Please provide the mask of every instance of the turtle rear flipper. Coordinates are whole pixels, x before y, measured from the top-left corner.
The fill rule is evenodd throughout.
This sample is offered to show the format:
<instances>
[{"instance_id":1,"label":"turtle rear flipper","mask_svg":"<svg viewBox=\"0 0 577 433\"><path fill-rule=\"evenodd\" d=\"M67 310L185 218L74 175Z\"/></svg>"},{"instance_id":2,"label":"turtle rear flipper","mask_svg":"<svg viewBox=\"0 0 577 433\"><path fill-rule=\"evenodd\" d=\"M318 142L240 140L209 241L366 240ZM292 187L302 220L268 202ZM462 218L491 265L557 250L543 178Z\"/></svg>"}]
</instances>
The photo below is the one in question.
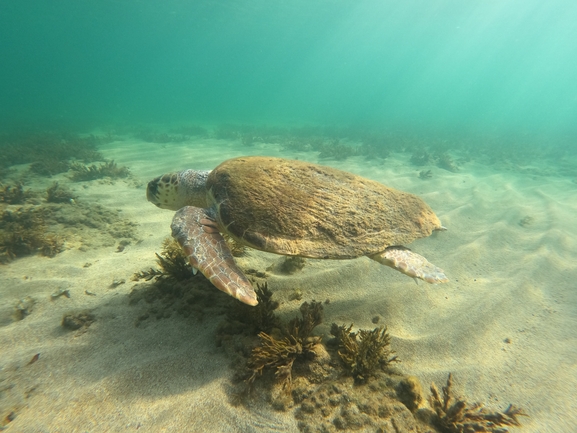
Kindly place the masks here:
<instances>
[{"instance_id":1,"label":"turtle rear flipper","mask_svg":"<svg viewBox=\"0 0 577 433\"><path fill-rule=\"evenodd\" d=\"M251 306L258 305L257 297L250 282L238 267L235 262L228 246L221 234L210 226L202 223L211 220L205 209L190 206L186 206L176 212L171 225L172 235L182 247L188 257L190 263L193 268L197 269L220 290Z\"/></svg>"},{"instance_id":2,"label":"turtle rear flipper","mask_svg":"<svg viewBox=\"0 0 577 433\"><path fill-rule=\"evenodd\" d=\"M377 261L382 264L397 270L413 278L418 278L432 284L444 283L449 281L442 269L429 262L427 259L405 247L399 246L392 246L387 248L383 252L372 255L370 258Z\"/></svg>"}]
</instances>

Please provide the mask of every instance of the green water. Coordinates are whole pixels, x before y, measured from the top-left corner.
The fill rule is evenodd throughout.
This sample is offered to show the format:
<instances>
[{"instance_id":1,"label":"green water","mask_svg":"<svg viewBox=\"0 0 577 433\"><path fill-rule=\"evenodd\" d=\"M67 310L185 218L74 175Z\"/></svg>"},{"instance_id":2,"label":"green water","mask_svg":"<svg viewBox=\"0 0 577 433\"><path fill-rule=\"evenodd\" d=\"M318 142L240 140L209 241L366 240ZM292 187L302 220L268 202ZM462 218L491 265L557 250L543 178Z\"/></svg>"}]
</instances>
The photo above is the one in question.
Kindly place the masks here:
<instances>
[{"instance_id":1,"label":"green water","mask_svg":"<svg viewBox=\"0 0 577 433\"><path fill-rule=\"evenodd\" d=\"M347 1L341 0L295 1L248 0L230 1L75 1L5 0L0 6L0 120L3 125L64 125L78 128L126 122L231 122L270 124L329 124L410 130L539 134L574 137L577 127L577 4L574 0L454 1Z\"/></svg>"}]
</instances>

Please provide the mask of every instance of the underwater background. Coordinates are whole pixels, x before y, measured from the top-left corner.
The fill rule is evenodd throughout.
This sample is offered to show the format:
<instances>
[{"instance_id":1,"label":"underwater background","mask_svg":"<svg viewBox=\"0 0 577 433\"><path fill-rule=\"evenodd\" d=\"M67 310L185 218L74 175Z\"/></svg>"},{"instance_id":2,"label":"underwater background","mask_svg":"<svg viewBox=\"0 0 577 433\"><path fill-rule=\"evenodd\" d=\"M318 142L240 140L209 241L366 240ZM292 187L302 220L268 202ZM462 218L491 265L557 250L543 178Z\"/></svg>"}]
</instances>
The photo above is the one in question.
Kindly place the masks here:
<instances>
[{"instance_id":1,"label":"underwater background","mask_svg":"<svg viewBox=\"0 0 577 433\"><path fill-rule=\"evenodd\" d=\"M473 132L575 134L577 113L577 5L571 0L537 1L362 1L320 0L315 2L250 0L220 1L55 1L3 1L0 17L0 57L3 65L0 71L0 118L7 125L44 122L77 125L123 122L172 122L176 121L334 124Z\"/></svg>"},{"instance_id":2,"label":"underwater background","mask_svg":"<svg viewBox=\"0 0 577 433\"><path fill-rule=\"evenodd\" d=\"M183 431L222 432L435 432L480 431L572 432L577 424L577 44L577 2L569 0L410 0L399 2L384 0L162 0L8 0L0 2L0 430L19 432ZM180 247L170 237L173 213L147 202L147 183L161 174L184 169L211 170L229 158L252 155L282 157L331 166L418 196L430 206L447 229L408 245L443 269L450 281L437 285L421 284L366 257L349 260L319 260L280 256L227 241L237 264L259 293L259 307L249 307L219 291L200 273L194 274Z\"/></svg>"}]
</instances>

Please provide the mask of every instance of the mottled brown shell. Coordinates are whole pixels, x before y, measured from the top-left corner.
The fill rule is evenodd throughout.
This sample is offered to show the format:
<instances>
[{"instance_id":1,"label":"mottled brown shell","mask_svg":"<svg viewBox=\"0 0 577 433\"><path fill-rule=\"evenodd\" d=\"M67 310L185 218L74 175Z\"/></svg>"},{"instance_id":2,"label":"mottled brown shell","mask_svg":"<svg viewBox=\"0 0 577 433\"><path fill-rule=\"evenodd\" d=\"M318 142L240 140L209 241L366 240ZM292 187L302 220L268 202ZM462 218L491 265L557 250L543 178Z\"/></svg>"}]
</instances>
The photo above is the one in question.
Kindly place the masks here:
<instances>
[{"instance_id":1,"label":"mottled brown shell","mask_svg":"<svg viewBox=\"0 0 577 433\"><path fill-rule=\"evenodd\" d=\"M225 161L211 172L207 180L208 202L216 207L221 230L256 249L287 255L296 255L313 258L346 259L383 252L387 246L407 244L416 239L430 235L433 230L441 227L440 222L429 206L417 196L389 188L377 182L335 169L306 162L268 157L243 157Z\"/></svg>"}]
</instances>

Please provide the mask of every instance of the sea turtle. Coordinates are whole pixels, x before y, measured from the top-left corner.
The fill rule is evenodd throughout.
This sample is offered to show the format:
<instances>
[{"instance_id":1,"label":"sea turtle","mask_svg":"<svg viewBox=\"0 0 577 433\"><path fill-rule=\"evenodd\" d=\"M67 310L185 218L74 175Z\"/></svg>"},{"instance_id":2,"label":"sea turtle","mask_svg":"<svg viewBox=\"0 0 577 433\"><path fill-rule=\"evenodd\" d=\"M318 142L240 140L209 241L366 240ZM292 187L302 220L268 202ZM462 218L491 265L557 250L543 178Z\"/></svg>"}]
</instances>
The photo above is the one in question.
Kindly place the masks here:
<instances>
[{"instance_id":1,"label":"sea turtle","mask_svg":"<svg viewBox=\"0 0 577 433\"><path fill-rule=\"evenodd\" d=\"M366 256L410 276L434 284L448 281L443 271L419 255L402 246L444 228L431 208L419 197L387 187L379 183L341 170L301 161L270 157L250 156L226 160L212 171L188 170L165 174L150 181L147 188L147 199L160 208L177 210L172 222L172 235L179 243L187 255L195 273L198 269L219 289L249 305L256 305L258 300L250 282L237 266L221 233L225 233L241 244L260 250L283 255L323 259L350 259Z\"/></svg>"}]
</instances>

